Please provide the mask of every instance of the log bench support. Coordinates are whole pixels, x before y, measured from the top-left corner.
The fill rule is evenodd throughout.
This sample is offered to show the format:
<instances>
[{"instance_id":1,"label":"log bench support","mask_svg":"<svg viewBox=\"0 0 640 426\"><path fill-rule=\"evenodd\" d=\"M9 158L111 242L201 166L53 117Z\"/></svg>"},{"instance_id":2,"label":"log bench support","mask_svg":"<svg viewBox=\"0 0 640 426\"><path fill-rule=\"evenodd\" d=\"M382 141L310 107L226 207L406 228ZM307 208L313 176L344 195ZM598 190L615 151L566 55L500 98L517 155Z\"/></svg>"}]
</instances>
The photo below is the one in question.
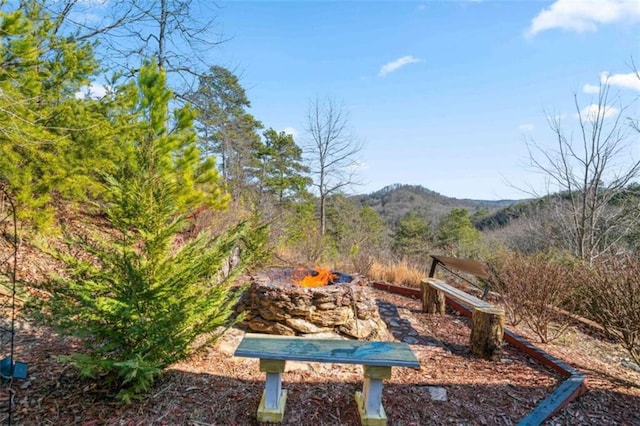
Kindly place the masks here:
<instances>
[{"instance_id":1,"label":"log bench support","mask_svg":"<svg viewBox=\"0 0 640 426\"><path fill-rule=\"evenodd\" d=\"M503 309L498 307L478 307L473 309L472 314L471 347L471 351L473 354L488 360L497 361L500 359L500 355L504 332L505 314Z\"/></svg>"},{"instance_id":2,"label":"log bench support","mask_svg":"<svg viewBox=\"0 0 640 426\"><path fill-rule=\"evenodd\" d=\"M272 336L253 334L246 334L235 352L235 356L259 358L259 370L266 373L266 383L257 414L257 420L261 423L279 423L283 422L287 393L282 387L282 376L287 360L317 362L356 364L362 365L364 370L363 390L356 392L355 398L363 426L387 426L387 417L382 403L383 379L390 379L392 366L419 368L419 362L407 344L396 342L377 342Z\"/></svg>"},{"instance_id":3,"label":"log bench support","mask_svg":"<svg viewBox=\"0 0 640 426\"><path fill-rule=\"evenodd\" d=\"M421 283L422 289L422 294L423 312L431 314L439 314L441 315L445 313L446 304L445 297L445 293L430 285L429 286L429 282L423 280Z\"/></svg>"},{"instance_id":4,"label":"log bench support","mask_svg":"<svg viewBox=\"0 0 640 426\"><path fill-rule=\"evenodd\" d=\"M421 281L423 307L423 312L433 314L445 314L445 296L470 307L472 311L472 326L470 342L472 353L482 358L490 360L499 360L504 332L504 312L502 308L489 303L435 278L428 278Z\"/></svg>"}]
</instances>

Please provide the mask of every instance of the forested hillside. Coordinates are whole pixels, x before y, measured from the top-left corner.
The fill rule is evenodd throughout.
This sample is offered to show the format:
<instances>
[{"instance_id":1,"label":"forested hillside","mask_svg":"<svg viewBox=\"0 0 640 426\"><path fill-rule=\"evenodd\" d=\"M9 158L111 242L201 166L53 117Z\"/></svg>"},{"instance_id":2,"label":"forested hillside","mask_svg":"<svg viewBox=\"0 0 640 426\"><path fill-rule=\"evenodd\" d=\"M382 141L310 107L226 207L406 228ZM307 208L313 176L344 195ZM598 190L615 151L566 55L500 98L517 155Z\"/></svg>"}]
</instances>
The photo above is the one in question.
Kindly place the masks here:
<instances>
[{"instance_id":1,"label":"forested hillside","mask_svg":"<svg viewBox=\"0 0 640 426\"><path fill-rule=\"evenodd\" d=\"M518 202L517 200L500 200L496 201L482 200L458 199L445 196L421 186L394 184L369 194L356 196L356 198L361 204L369 206L381 216L389 226L393 227L401 217L410 212L415 212L434 222L453 208L461 208L466 209L473 215L490 215L502 209Z\"/></svg>"}]
</instances>

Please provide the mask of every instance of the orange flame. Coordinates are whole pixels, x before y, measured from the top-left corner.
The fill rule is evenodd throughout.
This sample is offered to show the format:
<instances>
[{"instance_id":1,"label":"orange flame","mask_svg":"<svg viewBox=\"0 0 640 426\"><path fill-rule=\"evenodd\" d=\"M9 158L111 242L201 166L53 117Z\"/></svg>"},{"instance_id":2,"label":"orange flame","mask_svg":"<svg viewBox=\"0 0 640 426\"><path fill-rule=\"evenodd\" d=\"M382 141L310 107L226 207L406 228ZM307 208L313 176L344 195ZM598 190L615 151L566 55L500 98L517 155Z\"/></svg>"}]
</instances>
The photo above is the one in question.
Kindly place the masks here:
<instances>
[{"instance_id":1,"label":"orange flame","mask_svg":"<svg viewBox=\"0 0 640 426\"><path fill-rule=\"evenodd\" d=\"M309 274L305 276L299 280L293 280L294 283L302 287L320 287L328 285L329 281L331 281L338 278L338 275L331 272L331 270L322 268L314 268L315 274Z\"/></svg>"}]
</instances>

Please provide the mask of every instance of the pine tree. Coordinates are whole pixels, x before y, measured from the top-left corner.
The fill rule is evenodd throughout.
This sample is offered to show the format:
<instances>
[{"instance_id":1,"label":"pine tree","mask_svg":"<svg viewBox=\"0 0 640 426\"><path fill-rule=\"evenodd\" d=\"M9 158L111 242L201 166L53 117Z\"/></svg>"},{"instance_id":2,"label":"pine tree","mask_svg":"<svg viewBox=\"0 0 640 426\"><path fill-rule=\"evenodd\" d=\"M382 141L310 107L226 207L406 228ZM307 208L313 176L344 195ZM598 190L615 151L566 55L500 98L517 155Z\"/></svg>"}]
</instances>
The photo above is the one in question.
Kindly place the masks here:
<instances>
[{"instance_id":1,"label":"pine tree","mask_svg":"<svg viewBox=\"0 0 640 426\"><path fill-rule=\"evenodd\" d=\"M46 226L53 218L49 204L53 191L62 194L77 194L87 189L87 180L76 180L79 165L91 166L91 158L98 158L91 152L71 162L72 153L77 154L71 135L81 136L86 128L101 127L76 107L75 93L97 69L97 64L93 58L91 44L75 42L72 37L65 37L57 33L60 26L45 13L41 2L32 0L22 2L11 12L0 10L0 178L15 195L20 218L40 227Z\"/></svg>"},{"instance_id":2,"label":"pine tree","mask_svg":"<svg viewBox=\"0 0 640 426\"><path fill-rule=\"evenodd\" d=\"M208 191L216 178L215 169L203 172L198 165L200 157L190 130L188 109L176 114L176 131L169 133L166 128L170 92L166 89L164 75L155 64L148 64L141 69L138 83L140 92L137 106L140 119L144 118L146 125L131 149L132 158L124 162L119 172L104 178L106 198L104 209L112 230L109 238L75 239L71 242L86 253L86 260L64 255L69 268L67 276L58 278L51 283L51 297L41 308L45 317L63 332L81 336L86 350L69 358L82 375L101 378L119 389L118 398L126 402L140 396L167 366L186 357L217 338L224 327L230 325L234 306L243 289L234 290L231 284L243 270L263 256L266 228L243 222L217 237L204 232L180 246L179 238L186 225L189 208L201 202L219 204L220 193ZM228 275L220 273L235 247L241 247L241 264Z\"/></svg>"},{"instance_id":3,"label":"pine tree","mask_svg":"<svg viewBox=\"0 0 640 426\"><path fill-rule=\"evenodd\" d=\"M200 77L198 89L187 96L198 112L198 127L202 152L207 156L217 156L222 177L235 201L245 196L248 188L252 186L259 168L258 154L262 145L257 131L263 127L262 123L255 119L247 110L251 104L237 77L229 70L220 66L213 66L206 75Z\"/></svg>"},{"instance_id":4,"label":"pine tree","mask_svg":"<svg viewBox=\"0 0 640 426\"><path fill-rule=\"evenodd\" d=\"M300 201L306 198L307 193L306 189L311 183L311 179L304 175L309 172L309 168L302 164L302 149L295 142L292 135L269 128L263 134L265 139L263 147L258 154L261 164L260 183L262 192L269 194L273 197L278 205L282 205L286 201Z\"/></svg>"}]
</instances>

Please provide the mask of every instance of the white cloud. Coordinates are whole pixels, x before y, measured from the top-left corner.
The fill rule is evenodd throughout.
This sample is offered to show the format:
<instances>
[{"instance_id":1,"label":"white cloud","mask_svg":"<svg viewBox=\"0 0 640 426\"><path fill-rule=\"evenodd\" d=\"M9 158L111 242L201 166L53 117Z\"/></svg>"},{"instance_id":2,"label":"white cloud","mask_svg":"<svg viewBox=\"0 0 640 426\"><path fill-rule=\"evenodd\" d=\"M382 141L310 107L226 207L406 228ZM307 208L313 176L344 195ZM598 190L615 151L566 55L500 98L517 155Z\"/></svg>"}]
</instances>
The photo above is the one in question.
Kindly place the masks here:
<instances>
[{"instance_id":1,"label":"white cloud","mask_svg":"<svg viewBox=\"0 0 640 426\"><path fill-rule=\"evenodd\" d=\"M299 134L299 133L295 128L288 126L290 127L285 127L282 131L289 135L293 136L295 139Z\"/></svg>"},{"instance_id":2,"label":"white cloud","mask_svg":"<svg viewBox=\"0 0 640 426\"><path fill-rule=\"evenodd\" d=\"M519 130L523 132L529 132L533 131L535 127L534 124L530 123L525 123L518 126Z\"/></svg>"},{"instance_id":3,"label":"white cloud","mask_svg":"<svg viewBox=\"0 0 640 426\"><path fill-rule=\"evenodd\" d=\"M583 87L583 92L587 94L598 94L600 91L600 86L596 85L589 84L585 84Z\"/></svg>"},{"instance_id":4,"label":"white cloud","mask_svg":"<svg viewBox=\"0 0 640 426\"><path fill-rule=\"evenodd\" d=\"M382 66L379 72L378 76L383 77L405 66L413 63L417 63L421 62L421 60L412 56L403 56Z\"/></svg>"},{"instance_id":5,"label":"white cloud","mask_svg":"<svg viewBox=\"0 0 640 426\"><path fill-rule=\"evenodd\" d=\"M95 99L99 99L105 96L107 92L107 88L101 84L95 83L91 83L90 85L81 87L79 91L75 93L76 99L84 99L88 97Z\"/></svg>"},{"instance_id":6,"label":"white cloud","mask_svg":"<svg viewBox=\"0 0 640 426\"><path fill-rule=\"evenodd\" d=\"M611 86L615 86L620 87L626 89L630 89L640 91L640 77L637 73L619 74L610 74L607 72L601 72L601 83L607 83Z\"/></svg>"},{"instance_id":7,"label":"white cloud","mask_svg":"<svg viewBox=\"0 0 640 426\"><path fill-rule=\"evenodd\" d=\"M598 120L601 116L606 119L617 115L620 111L619 109L611 106L605 105L592 104L585 107L580 111L580 115L582 116L583 120L591 122Z\"/></svg>"},{"instance_id":8,"label":"white cloud","mask_svg":"<svg viewBox=\"0 0 640 426\"><path fill-rule=\"evenodd\" d=\"M541 11L532 21L527 31L527 36L534 36L543 31L557 28L580 33L588 31L594 31L601 25L624 21L640 21L640 1L636 0L558 0L549 7Z\"/></svg>"}]
</instances>

